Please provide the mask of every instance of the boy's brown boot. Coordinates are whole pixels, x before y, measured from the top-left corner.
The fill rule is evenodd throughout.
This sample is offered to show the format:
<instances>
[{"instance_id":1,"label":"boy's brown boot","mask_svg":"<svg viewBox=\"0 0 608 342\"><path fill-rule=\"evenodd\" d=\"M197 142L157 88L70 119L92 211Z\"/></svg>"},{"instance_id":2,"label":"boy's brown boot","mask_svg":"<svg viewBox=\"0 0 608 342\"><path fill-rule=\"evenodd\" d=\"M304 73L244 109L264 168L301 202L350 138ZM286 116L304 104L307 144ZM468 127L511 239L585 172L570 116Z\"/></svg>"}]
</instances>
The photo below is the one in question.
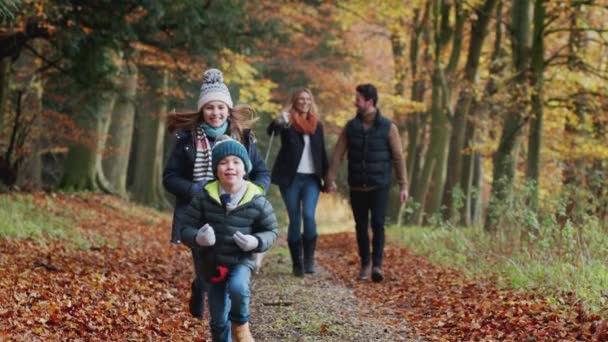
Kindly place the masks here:
<instances>
[{"instance_id":1,"label":"boy's brown boot","mask_svg":"<svg viewBox=\"0 0 608 342\"><path fill-rule=\"evenodd\" d=\"M254 340L249 329L249 326L248 321L247 323L241 324L232 323L231 328L232 336L232 340L235 342L254 342Z\"/></svg>"}]
</instances>

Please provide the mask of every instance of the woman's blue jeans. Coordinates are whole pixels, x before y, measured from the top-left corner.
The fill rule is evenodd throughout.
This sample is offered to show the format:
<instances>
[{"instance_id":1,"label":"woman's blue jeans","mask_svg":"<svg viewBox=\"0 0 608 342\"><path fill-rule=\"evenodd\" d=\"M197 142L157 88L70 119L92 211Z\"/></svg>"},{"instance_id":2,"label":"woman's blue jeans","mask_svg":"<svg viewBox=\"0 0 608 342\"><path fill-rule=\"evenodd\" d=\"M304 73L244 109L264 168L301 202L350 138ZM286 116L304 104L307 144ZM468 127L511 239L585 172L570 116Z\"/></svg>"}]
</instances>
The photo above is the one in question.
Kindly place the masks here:
<instances>
[{"instance_id":1,"label":"woman's blue jeans","mask_svg":"<svg viewBox=\"0 0 608 342\"><path fill-rule=\"evenodd\" d=\"M289 219L288 234L287 238L288 242L294 243L301 240L301 226L303 220L303 236L305 240L311 240L317 237L317 229L315 215L317 205L320 193L320 185L318 177L314 174L303 174L297 173L289 186L285 187L280 187L280 191L287 210Z\"/></svg>"},{"instance_id":2,"label":"woman's blue jeans","mask_svg":"<svg viewBox=\"0 0 608 342\"><path fill-rule=\"evenodd\" d=\"M243 324L249 322L250 313L249 309L250 299L250 282L251 272L250 268L244 265L239 264L229 269L226 280L220 283L211 283L208 290L208 296L210 316L210 325L213 341L231 342L231 322L238 324Z\"/></svg>"}]
</instances>

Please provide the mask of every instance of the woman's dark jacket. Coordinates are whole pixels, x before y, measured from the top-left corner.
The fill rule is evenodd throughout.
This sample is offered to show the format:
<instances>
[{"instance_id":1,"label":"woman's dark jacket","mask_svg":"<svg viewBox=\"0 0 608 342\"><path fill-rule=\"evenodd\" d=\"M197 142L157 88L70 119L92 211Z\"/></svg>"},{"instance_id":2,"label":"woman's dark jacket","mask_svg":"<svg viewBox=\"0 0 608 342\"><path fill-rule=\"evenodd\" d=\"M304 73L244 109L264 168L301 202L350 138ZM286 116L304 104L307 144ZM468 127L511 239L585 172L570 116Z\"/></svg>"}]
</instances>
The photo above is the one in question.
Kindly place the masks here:
<instances>
[{"instance_id":1,"label":"woman's dark jacket","mask_svg":"<svg viewBox=\"0 0 608 342\"><path fill-rule=\"evenodd\" d=\"M197 270L197 274L201 274L208 280L217 266L231 267L238 264L242 264L253 270L255 266L255 259L252 253L259 253L268 250L277 238L278 232L278 224L271 203L262 195L262 189L250 182L246 182L248 189L236 208L226 211L220 200L218 181L212 181L205 186L203 192L196 195L188 206L179 214L180 230L183 243L194 249L197 258L203 261L200 265L201 269ZM213 246L201 247L196 242L197 231L205 224L209 224L214 230L216 241ZM233 236L237 232L253 235L258 241L258 248L248 252L242 251L235 242Z\"/></svg>"},{"instance_id":2,"label":"woman's dark jacket","mask_svg":"<svg viewBox=\"0 0 608 342\"><path fill-rule=\"evenodd\" d=\"M179 213L189 204L195 194L193 178L193 171L196 152L192 135L190 130L181 130L176 133L177 139L175 146L166 164L163 174L163 184L166 190L176 196L176 201L172 229L171 242L178 244L181 240L177 222ZM244 144L248 151L249 157L252 163L252 169L249 174L248 179L262 188L266 192L270 184L270 173L263 160L255 144L255 138L251 135L250 130L244 130Z\"/></svg>"},{"instance_id":3,"label":"woman's dark jacket","mask_svg":"<svg viewBox=\"0 0 608 342\"><path fill-rule=\"evenodd\" d=\"M271 179L272 183L282 187L286 187L290 185L297 172L297 170L304 148L304 140L303 135L299 133L292 127L277 123L274 119L267 128L267 132L270 136L273 132L281 135L281 147L273 167ZM324 139L322 123L318 122L315 132L310 136L310 141L315 173L319 180L319 185L321 185L321 181L326 175L328 167L328 162Z\"/></svg>"}]
</instances>

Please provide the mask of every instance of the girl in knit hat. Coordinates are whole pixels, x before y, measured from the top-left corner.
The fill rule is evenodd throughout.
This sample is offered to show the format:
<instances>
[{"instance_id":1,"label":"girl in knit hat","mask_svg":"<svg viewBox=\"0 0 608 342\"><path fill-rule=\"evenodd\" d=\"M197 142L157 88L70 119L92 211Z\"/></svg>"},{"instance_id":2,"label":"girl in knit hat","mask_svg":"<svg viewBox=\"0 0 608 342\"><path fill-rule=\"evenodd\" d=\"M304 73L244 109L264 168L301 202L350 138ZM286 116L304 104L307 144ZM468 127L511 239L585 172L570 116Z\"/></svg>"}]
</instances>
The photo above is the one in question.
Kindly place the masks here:
<instances>
[{"instance_id":1,"label":"girl in knit hat","mask_svg":"<svg viewBox=\"0 0 608 342\"><path fill-rule=\"evenodd\" d=\"M213 179L211 149L214 145L218 136L225 134L244 144L252 166L248 179L257 185L265 192L270 184L270 174L255 144L255 140L247 126L249 122L244 119L255 111L249 106L245 105L234 106L229 90L224 82L222 72L217 69L209 69L204 72L202 85L198 99L195 112L173 113L169 115L167 124L169 132L176 132L177 140L175 146L168 160L163 173L163 186L176 197L171 242L176 243L183 241L178 230L179 216L196 194L202 192L205 184ZM201 268L196 266L200 261L196 251L192 250L196 278L192 284L192 292L190 300L190 311L194 317L203 318L205 282L196 271Z\"/></svg>"},{"instance_id":2,"label":"girl in knit hat","mask_svg":"<svg viewBox=\"0 0 608 342\"><path fill-rule=\"evenodd\" d=\"M199 273L208 281L210 324L213 341L253 341L249 328L250 279L251 273L255 266L255 253L264 252L270 248L278 235L278 225L272 207L259 187L243 178L251 170L252 165L245 147L238 142L227 137L219 138L212 151L212 170L218 180L207 183L202 193L196 195L187 208L178 217L182 242L198 252L201 260Z\"/></svg>"}]
</instances>

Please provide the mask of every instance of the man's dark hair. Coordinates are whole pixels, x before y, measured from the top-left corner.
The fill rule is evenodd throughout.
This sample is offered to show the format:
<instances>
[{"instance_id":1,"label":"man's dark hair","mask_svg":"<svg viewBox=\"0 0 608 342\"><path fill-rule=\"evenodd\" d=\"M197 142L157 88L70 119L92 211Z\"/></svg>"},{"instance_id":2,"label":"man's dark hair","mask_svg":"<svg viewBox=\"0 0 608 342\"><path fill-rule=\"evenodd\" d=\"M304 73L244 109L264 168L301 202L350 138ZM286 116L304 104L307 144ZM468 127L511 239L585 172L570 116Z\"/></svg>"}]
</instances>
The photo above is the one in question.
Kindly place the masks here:
<instances>
[{"instance_id":1,"label":"man's dark hair","mask_svg":"<svg viewBox=\"0 0 608 342\"><path fill-rule=\"evenodd\" d=\"M373 100L374 108L376 105L378 100L378 96L376 87L371 84L361 84L356 87L356 91L361 94L364 98L366 100Z\"/></svg>"}]
</instances>

